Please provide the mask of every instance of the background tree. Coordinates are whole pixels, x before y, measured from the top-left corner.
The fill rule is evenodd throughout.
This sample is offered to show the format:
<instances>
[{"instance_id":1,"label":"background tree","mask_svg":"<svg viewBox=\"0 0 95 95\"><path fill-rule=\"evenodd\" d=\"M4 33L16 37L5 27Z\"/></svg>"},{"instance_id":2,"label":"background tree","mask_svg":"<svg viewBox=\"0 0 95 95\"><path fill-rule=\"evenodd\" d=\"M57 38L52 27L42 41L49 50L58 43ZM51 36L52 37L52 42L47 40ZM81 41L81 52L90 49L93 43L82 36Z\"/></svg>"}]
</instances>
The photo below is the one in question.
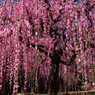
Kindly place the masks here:
<instances>
[{"instance_id":1,"label":"background tree","mask_svg":"<svg viewBox=\"0 0 95 95\"><path fill-rule=\"evenodd\" d=\"M46 78L47 81L49 86L48 87L48 95L57 95L58 90L59 86L58 79L59 73L60 71L60 75L64 80L66 76L65 69L63 73L62 74L60 65L61 67L66 69L65 64L67 67L67 81L69 84L68 79L68 75L70 71L69 70L73 68L73 67L75 63L77 68L77 72L75 76L73 73L73 78L77 80L79 79L79 74L82 73L86 76L84 76L86 87L85 89L87 90L87 65L89 69L89 74L92 70L92 77L93 75L93 68L92 64L94 63L95 57L95 19L95 12L94 10L95 4L94 0L86 0L85 2L81 1L80 5L74 0L66 1L68 0L24 0L16 1L6 0L0 7L0 25L1 23L0 30L0 63L0 85L1 89L4 89L1 91L5 91L4 90L5 83L9 81L11 87L12 84L13 86L13 95L17 94L19 72L22 66L24 73L25 77L24 78L24 90L27 90L27 86L32 88L33 83L32 81L34 80L37 87L37 92L38 90L38 80L42 77ZM31 83L29 83L29 79L31 79ZM7 91L3 92L4 94ZM93 77L92 80L94 80ZM90 68L91 65L91 70ZM67 87L68 89L68 84Z\"/></svg>"}]
</instances>

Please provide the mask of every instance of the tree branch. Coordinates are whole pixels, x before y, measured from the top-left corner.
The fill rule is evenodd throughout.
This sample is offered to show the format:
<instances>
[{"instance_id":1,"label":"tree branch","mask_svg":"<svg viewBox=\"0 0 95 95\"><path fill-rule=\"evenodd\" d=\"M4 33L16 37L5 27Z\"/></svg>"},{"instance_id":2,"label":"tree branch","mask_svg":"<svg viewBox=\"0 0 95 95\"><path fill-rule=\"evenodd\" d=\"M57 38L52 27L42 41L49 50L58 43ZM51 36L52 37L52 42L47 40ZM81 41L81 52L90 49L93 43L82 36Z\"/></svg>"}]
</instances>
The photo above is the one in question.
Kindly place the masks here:
<instances>
[{"instance_id":1,"label":"tree branch","mask_svg":"<svg viewBox=\"0 0 95 95\"><path fill-rule=\"evenodd\" d=\"M48 51L44 48L46 47L42 45L34 45L36 44L31 43L31 45L34 49L35 47L36 46L37 46L37 48L40 52L44 52L47 57Z\"/></svg>"},{"instance_id":2,"label":"tree branch","mask_svg":"<svg viewBox=\"0 0 95 95\"><path fill-rule=\"evenodd\" d=\"M70 66L71 64L72 63L73 63L76 57L76 55L75 51L73 51L74 53L69 62L64 61L60 60L61 63L65 65Z\"/></svg>"}]
</instances>

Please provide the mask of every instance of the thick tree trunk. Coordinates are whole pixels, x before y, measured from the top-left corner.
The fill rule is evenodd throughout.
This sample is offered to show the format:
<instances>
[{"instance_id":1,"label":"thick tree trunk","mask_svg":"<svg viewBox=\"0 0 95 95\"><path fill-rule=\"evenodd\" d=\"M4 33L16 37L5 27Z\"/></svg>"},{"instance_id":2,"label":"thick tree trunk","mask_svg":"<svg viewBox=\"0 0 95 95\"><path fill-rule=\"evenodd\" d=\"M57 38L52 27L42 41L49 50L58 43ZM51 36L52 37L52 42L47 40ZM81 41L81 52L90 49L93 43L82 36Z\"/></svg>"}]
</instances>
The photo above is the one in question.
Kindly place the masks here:
<instances>
[{"instance_id":1,"label":"thick tree trunk","mask_svg":"<svg viewBox=\"0 0 95 95\"><path fill-rule=\"evenodd\" d=\"M58 79L59 67L59 63L55 62L57 61L56 60L52 61L51 68L51 70L49 78L49 84L48 95L57 95L58 89Z\"/></svg>"},{"instance_id":2,"label":"thick tree trunk","mask_svg":"<svg viewBox=\"0 0 95 95\"><path fill-rule=\"evenodd\" d=\"M59 65L61 61L60 60L62 54L62 50L61 49L56 51L55 48L53 54L50 54L51 62L51 69L49 78L49 82L48 95L57 95L59 88L58 78L59 76ZM56 47L56 44L55 45Z\"/></svg>"},{"instance_id":3,"label":"thick tree trunk","mask_svg":"<svg viewBox=\"0 0 95 95\"><path fill-rule=\"evenodd\" d=\"M2 94L0 95L8 95L7 88L6 75L5 71L3 71L3 77L2 90Z\"/></svg>"}]
</instances>

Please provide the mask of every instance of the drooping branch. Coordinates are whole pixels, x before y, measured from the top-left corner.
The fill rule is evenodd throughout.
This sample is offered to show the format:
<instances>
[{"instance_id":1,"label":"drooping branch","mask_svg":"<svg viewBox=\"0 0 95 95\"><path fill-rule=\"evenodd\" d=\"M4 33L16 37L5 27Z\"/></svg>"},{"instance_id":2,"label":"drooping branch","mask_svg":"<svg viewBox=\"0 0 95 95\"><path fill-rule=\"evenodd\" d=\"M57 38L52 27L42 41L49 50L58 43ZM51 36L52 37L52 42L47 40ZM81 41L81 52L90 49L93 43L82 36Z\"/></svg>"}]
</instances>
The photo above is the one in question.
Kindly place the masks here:
<instances>
[{"instance_id":1,"label":"drooping branch","mask_svg":"<svg viewBox=\"0 0 95 95\"><path fill-rule=\"evenodd\" d=\"M37 46L37 49L41 52L45 53L46 57L48 53L48 52L45 47L46 46L40 45L38 45L38 46L34 44L32 42L31 45L34 49L36 46Z\"/></svg>"},{"instance_id":2,"label":"drooping branch","mask_svg":"<svg viewBox=\"0 0 95 95\"><path fill-rule=\"evenodd\" d=\"M12 19L5 17L4 17L0 18L1 20L2 18L2 20L4 23L5 26L5 22L8 21L12 23L13 25L15 22L11 20Z\"/></svg>"},{"instance_id":3,"label":"drooping branch","mask_svg":"<svg viewBox=\"0 0 95 95\"><path fill-rule=\"evenodd\" d=\"M75 51L73 51L73 55L70 60L69 62L64 61L60 60L60 64L61 63L65 65L70 66L74 61L76 57L76 55Z\"/></svg>"},{"instance_id":4,"label":"drooping branch","mask_svg":"<svg viewBox=\"0 0 95 95\"><path fill-rule=\"evenodd\" d=\"M59 13L60 13L57 18L53 20L54 24L60 21L61 19L62 14L63 16L63 9L65 8L61 9L60 8Z\"/></svg>"},{"instance_id":5,"label":"drooping branch","mask_svg":"<svg viewBox=\"0 0 95 95\"><path fill-rule=\"evenodd\" d=\"M95 48L95 44L90 43L91 48Z\"/></svg>"}]
</instances>

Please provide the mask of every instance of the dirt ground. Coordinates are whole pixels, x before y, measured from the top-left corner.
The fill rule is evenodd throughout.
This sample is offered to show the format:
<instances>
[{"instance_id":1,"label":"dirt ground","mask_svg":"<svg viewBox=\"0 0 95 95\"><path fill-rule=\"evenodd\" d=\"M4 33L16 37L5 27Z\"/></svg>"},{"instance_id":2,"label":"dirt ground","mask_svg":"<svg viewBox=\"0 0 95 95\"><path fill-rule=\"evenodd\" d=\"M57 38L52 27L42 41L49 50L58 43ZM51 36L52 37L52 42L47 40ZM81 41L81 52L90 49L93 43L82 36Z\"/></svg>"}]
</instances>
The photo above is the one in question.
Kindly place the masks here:
<instances>
[{"instance_id":1,"label":"dirt ground","mask_svg":"<svg viewBox=\"0 0 95 95\"><path fill-rule=\"evenodd\" d=\"M59 92L58 95L91 95L95 95L95 90L90 90L88 91L74 91L66 93L62 92ZM24 94L19 93L16 95L48 95L46 94L37 94L33 93L33 94L28 93ZM88 94L86 94L86 93L87 93Z\"/></svg>"}]
</instances>

